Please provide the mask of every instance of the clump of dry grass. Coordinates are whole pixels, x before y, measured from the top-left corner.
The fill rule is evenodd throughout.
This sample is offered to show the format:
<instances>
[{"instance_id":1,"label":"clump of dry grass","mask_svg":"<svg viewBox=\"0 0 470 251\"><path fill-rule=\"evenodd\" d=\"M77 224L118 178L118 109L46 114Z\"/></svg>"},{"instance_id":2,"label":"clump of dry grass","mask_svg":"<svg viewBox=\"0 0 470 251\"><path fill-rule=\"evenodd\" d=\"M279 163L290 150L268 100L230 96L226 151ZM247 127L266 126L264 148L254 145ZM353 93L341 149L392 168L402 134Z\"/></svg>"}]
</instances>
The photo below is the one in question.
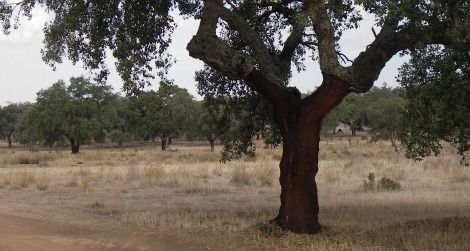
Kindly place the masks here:
<instances>
[{"instance_id":1,"label":"clump of dry grass","mask_svg":"<svg viewBox=\"0 0 470 251\"><path fill-rule=\"evenodd\" d=\"M221 177L223 174L223 169L222 165L216 165L212 170L213 175L218 176L216 177Z\"/></svg>"},{"instance_id":2,"label":"clump of dry grass","mask_svg":"<svg viewBox=\"0 0 470 251\"><path fill-rule=\"evenodd\" d=\"M130 183L136 180L139 180L140 178L140 171L138 167L134 165L132 165L127 168L126 177L127 178L125 178L128 183Z\"/></svg>"},{"instance_id":3,"label":"clump of dry grass","mask_svg":"<svg viewBox=\"0 0 470 251\"><path fill-rule=\"evenodd\" d=\"M68 180L64 185L66 187L74 187L78 186L78 181L76 176L71 176Z\"/></svg>"},{"instance_id":4,"label":"clump of dry grass","mask_svg":"<svg viewBox=\"0 0 470 251\"><path fill-rule=\"evenodd\" d=\"M454 183L465 183L469 181L470 180L469 175L464 168L454 167L455 168L450 168L448 175L448 178L449 182Z\"/></svg>"},{"instance_id":5,"label":"clump of dry grass","mask_svg":"<svg viewBox=\"0 0 470 251\"><path fill-rule=\"evenodd\" d=\"M10 183L11 187L15 189L26 188L35 183L35 174L32 172L28 170L22 170L12 174Z\"/></svg>"},{"instance_id":6,"label":"clump of dry grass","mask_svg":"<svg viewBox=\"0 0 470 251\"><path fill-rule=\"evenodd\" d=\"M157 212L145 210L133 210L125 212L121 215L121 220L130 225L134 225L152 229L156 229L168 231L169 230L179 230L179 229L195 231L207 230L211 231L224 232L228 231L231 232L243 230L260 222L264 219L272 218L275 214L275 208L243 208L221 209L212 209L183 206L174 209L157 213Z\"/></svg>"},{"instance_id":7,"label":"clump of dry grass","mask_svg":"<svg viewBox=\"0 0 470 251\"><path fill-rule=\"evenodd\" d=\"M275 176L277 173L267 165L257 165L255 169L254 170L254 174L253 174L259 186L270 186L274 185L275 181Z\"/></svg>"},{"instance_id":8,"label":"clump of dry grass","mask_svg":"<svg viewBox=\"0 0 470 251\"><path fill-rule=\"evenodd\" d=\"M49 161L50 161L54 160L58 158L58 155L54 153L38 152L32 152L34 153L26 152L15 152L8 155L9 156L3 158L3 164L16 165L39 165L39 164L43 165Z\"/></svg>"},{"instance_id":9,"label":"clump of dry grass","mask_svg":"<svg viewBox=\"0 0 470 251\"><path fill-rule=\"evenodd\" d=\"M87 207L92 208L103 208L105 207L104 203L102 203L98 201L95 201L91 203L86 205Z\"/></svg>"},{"instance_id":10,"label":"clump of dry grass","mask_svg":"<svg viewBox=\"0 0 470 251\"><path fill-rule=\"evenodd\" d=\"M44 172L38 172L34 170L26 169L18 170L17 171L2 175L0 181L0 185L5 186L10 186L11 189L18 189L27 188L32 185L36 184L36 188L42 191L47 189L51 181L48 173Z\"/></svg>"},{"instance_id":11,"label":"clump of dry grass","mask_svg":"<svg viewBox=\"0 0 470 251\"><path fill-rule=\"evenodd\" d=\"M36 178L36 188L40 191L46 191L49 186L51 182L51 179L49 174L45 172L40 172L42 173L37 173Z\"/></svg>"},{"instance_id":12,"label":"clump of dry grass","mask_svg":"<svg viewBox=\"0 0 470 251\"><path fill-rule=\"evenodd\" d=\"M327 183L336 183L340 181L341 177L341 173L335 168L326 168L328 169L324 171L324 178Z\"/></svg>"},{"instance_id":13,"label":"clump of dry grass","mask_svg":"<svg viewBox=\"0 0 470 251\"><path fill-rule=\"evenodd\" d=\"M245 186L250 185L254 183L252 177L249 172L248 172L246 167L238 166L239 167L234 167L231 174L230 183L239 186Z\"/></svg>"},{"instance_id":14,"label":"clump of dry grass","mask_svg":"<svg viewBox=\"0 0 470 251\"><path fill-rule=\"evenodd\" d=\"M161 166L150 166L143 168L141 171L140 180L140 184L146 186L150 186L157 185L166 176L166 172L165 169Z\"/></svg>"}]
</instances>

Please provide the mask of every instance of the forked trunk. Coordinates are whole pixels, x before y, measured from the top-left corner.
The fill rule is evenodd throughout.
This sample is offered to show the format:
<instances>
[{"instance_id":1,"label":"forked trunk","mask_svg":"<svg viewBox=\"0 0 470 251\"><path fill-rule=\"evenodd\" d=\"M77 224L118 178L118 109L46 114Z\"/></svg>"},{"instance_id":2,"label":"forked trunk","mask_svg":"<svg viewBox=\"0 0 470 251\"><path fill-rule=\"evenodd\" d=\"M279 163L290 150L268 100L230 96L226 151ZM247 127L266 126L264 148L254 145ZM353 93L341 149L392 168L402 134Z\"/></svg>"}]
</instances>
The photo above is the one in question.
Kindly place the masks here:
<instances>
[{"instance_id":1,"label":"forked trunk","mask_svg":"<svg viewBox=\"0 0 470 251\"><path fill-rule=\"evenodd\" d=\"M294 232L303 233L317 233L321 228L318 217L319 211L319 206L316 181L315 177L318 171L318 159L321 124L322 119L336 106L340 103L344 96L350 92L346 83L336 77L324 75L324 81L314 94L303 100L291 98L289 104L275 108L276 116L276 120L281 130L281 134L283 139L283 153L280 165L280 176L281 194L280 196L281 204L278 215L274 220L275 223Z\"/></svg>"},{"instance_id":2,"label":"forked trunk","mask_svg":"<svg viewBox=\"0 0 470 251\"><path fill-rule=\"evenodd\" d=\"M71 139L70 140L71 148L72 152L70 153L74 154L78 154L80 149L80 142L79 140Z\"/></svg>"}]
</instances>

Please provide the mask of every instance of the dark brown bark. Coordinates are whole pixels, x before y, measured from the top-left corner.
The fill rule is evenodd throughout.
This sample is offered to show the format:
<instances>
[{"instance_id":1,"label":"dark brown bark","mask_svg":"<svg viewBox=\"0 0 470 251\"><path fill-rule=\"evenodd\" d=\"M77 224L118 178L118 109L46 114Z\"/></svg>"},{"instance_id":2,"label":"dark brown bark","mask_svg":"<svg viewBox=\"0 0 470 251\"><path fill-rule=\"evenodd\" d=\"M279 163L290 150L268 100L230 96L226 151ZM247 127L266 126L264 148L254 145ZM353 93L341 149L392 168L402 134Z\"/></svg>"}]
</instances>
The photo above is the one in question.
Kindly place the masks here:
<instances>
[{"instance_id":1,"label":"dark brown bark","mask_svg":"<svg viewBox=\"0 0 470 251\"><path fill-rule=\"evenodd\" d=\"M162 151L166 151L167 145L167 141L166 137L163 137L161 141L161 149Z\"/></svg>"},{"instance_id":2,"label":"dark brown bark","mask_svg":"<svg viewBox=\"0 0 470 251\"><path fill-rule=\"evenodd\" d=\"M11 148L12 146L12 135L11 134L7 135L7 137L8 147Z\"/></svg>"},{"instance_id":3,"label":"dark brown bark","mask_svg":"<svg viewBox=\"0 0 470 251\"><path fill-rule=\"evenodd\" d=\"M79 140L71 139L69 140L70 142L72 154L78 154L80 149L80 142Z\"/></svg>"},{"instance_id":4,"label":"dark brown bark","mask_svg":"<svg viewBox=\"0 0 470 251\"><path fill-rule=\"evenodd\" d=\"M211 151L212 152L214 152L215 144L215 140L211 139L209 140Z\"/></svg>"}]
</instances>

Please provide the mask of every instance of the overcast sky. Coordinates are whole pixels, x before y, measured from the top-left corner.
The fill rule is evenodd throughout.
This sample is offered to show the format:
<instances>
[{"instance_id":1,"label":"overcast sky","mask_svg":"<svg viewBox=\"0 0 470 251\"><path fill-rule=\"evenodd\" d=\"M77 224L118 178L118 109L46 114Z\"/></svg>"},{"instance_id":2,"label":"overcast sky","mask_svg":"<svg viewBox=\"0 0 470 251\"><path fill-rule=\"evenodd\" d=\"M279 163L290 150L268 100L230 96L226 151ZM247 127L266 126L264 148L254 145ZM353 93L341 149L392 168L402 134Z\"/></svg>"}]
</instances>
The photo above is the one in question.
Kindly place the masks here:
<instances>
[{"instance_id":1,"label":"overcast sky","mask_svg":"<svg viewBox=\"0 0 470 251\"><path fill-rule=\"evenodd\" d=\"M80 65L73 65L66 60L54 71L42 61L40 51L42 47L43 34L42 29L49 15L41 9L34 9L33 14L33 20L23 20L19 29L13 31L7 36L0 32L0 105L5 105L9 102L23 102L28 101L33 102L38 91L48 87L59 79L67 80L71 77L88 74ZM169 78L174 80L177 85L188 90L192 94L199 99L196 90L196 84L194 80L194 72L203 66L202 62L189 56L186 50L186 45L197 30L198 21L177 19L178 28L174 31L173 42L170 48L170 52L177 60L176 64L172 67L169 73ZM371 29L373 22L372 18L366 16L359 29L345 32L340 42L344 54L353 59L373 41L373 35ZM295 86L302 92L312 91L321 81L321 75L317 63L307 59L307 71L299 74L295 73L291 82ZM385 67L375 85L380 85L385 82L396 86L395 77L399 66L403 63L404 59L395 56ZM112 71L107 83L112 86L115 91L120 91L123 83L115 72L113 59L107 59L108 65Z\"/></svg>"}]
</instances>

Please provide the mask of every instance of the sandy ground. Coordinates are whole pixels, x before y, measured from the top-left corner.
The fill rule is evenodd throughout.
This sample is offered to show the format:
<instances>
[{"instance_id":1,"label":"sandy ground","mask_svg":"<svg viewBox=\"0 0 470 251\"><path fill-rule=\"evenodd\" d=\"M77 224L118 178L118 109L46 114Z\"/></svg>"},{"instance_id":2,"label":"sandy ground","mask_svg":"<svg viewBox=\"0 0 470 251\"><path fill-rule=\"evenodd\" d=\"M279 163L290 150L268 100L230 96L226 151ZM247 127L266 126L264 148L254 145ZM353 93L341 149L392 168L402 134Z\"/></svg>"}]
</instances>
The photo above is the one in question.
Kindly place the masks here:
<instances>
[{"instance_id":1,"label":"sandy ground","mask_svg":"<svg viewBox=\"0 0 470 251\"><path fill-rule=\"evenodd\" d=\"M79 226L60 224L43 220L32 219L6 214L0 214L0 251L96 251L105 251L109 250L120 251L127 251L166 250L170 251L175 250L197 250L196 248L167 236L149 232L108 232L101 230Z\"/></svg>"}]
</instances>

